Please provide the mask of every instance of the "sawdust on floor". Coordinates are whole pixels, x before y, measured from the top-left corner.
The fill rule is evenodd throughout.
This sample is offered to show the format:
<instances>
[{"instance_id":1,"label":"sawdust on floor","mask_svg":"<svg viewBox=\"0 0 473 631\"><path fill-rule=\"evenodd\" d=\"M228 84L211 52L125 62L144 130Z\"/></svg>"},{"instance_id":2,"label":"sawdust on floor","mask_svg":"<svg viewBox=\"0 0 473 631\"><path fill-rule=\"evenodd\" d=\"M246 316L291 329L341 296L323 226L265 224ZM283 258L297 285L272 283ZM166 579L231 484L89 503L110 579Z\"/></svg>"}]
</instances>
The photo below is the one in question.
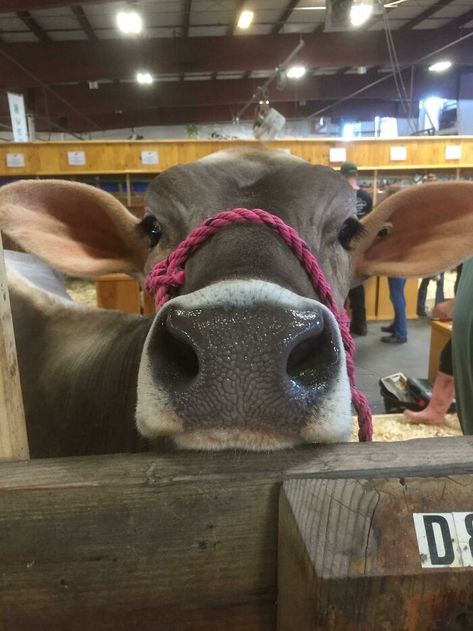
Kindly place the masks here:
<instances>
[{"instance_id":1,"label":"sawdust on floor","mask_svg":"<svg viewBox=\"0 0 473 631\"><path fill-rule=\"evenodd\" d=\"M405 418L403 414L388 414L384 415L374 415L373 420L374 432L373 441L385 442L409 440L417 438L440 437L461 436L462 432L460 426L457 416L453 414L447 416L447 424L440 426L433 426L422 424L415 424L411 423ZM355 417L351 441L354 442L358 441L357 433L358 431L357 420Z\"/></svg>"}]
</instances>

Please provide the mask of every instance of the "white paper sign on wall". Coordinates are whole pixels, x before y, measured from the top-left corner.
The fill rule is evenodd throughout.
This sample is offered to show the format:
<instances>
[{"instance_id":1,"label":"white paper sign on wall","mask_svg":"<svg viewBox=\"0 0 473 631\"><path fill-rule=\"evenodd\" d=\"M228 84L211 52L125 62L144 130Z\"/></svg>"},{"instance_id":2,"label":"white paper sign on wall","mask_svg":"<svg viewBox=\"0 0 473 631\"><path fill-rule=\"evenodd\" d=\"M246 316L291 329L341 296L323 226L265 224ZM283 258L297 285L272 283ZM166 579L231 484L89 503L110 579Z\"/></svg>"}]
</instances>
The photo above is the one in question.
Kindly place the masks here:
<instances>
[{"instance_id":1,"label":"white paper sign on wall","mask_svg":"<svg viewBox=\"0 0 473 631\"><path fill-rule=\"evenodd\" d=\"M9 168L20 168L25 166L25 158L23 153L6 153L6 166Z\"/></svg>"},{"instance_id":2,"label":"white paper sign on wall","mask_svg":"<svg viewBox=\"0 0 473 631\"><path fill-rule=\"evenodd\" d=\"M346 162L346 148L342 147L333 147L335 148L330 148L329 153L329 161L332 163L341 163Z\"/></svg>"},{"instance_id":3,"label":"white paper sign on wall","mask_svg":"<svg viewBox=\"0 0 473 631\"><path fill-rule=\"evenodd\" d=\"M29 140L27 121L23 95L8 92L7 94L9 106L12 128L13 136L15 142L28 142Z\"/></svg>"},{"instance_id":4,"label":"white paper sign on wall","mask_svg":"<svg viewBox=\"0 0 473 631\"><path fill-rule=\"evenodd\" d=\"M150 151L142 151L141 154L141 160L142 164L147 165L155 165L159 163L159 156L157 151L153 151L149 150Z\"/></svg>"},{"instance_id":5,"label":"white paper sign on wall","mask_svg":"<svg viewBox=\"0 0 473 631\"><path fill-rule=\"evenodd\" d=\"M462 153L462 149L461 145L446 145L445 148L445 159L448 160L457 160L461 159Z\"/></svg>"},{"instance_id":6,"label":"white paper sign on wall","mask_svg":"<svg viewBox=\"0 0 473 631\"><path fill-rule=\"evenodd\" d=\"M473 512L455 512L451 513L414 513L413 517L422 568L467 567L473 567Z\"/></svg>"},{"instance_id":7,"label":"white paper sign on wall","mask_svg":"<svg viewBox=\"0 0 473 631\"><path fill-rule=\"evenodd\" d=\"M405 146L391 146L390 149L390 160L393 161L405 161L407 158L407 147Z\"/></svg>"},{"instance_id":8,"label":"white paper sign on wall","mask_svg":"<svg viewBox=\"0 0 473 631\"><path fill-rule=\"evenodd\" d=\"M67 151L68 164L71 166L84 166L86 163L86 156L84 151Z\"/></svg>"}]
</instances>

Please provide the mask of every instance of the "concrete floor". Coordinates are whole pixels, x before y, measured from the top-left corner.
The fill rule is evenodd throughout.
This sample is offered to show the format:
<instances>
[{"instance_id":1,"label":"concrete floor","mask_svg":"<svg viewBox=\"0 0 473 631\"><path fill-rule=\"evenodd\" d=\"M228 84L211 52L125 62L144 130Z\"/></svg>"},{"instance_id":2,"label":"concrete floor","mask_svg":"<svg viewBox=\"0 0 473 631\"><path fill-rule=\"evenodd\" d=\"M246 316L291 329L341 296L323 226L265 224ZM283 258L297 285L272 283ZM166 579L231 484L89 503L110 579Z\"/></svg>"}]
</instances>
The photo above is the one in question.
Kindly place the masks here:
<instances>
[{"instance_id":1,"label":"concrete floor","mask_svg":"<svg viewBox=\"0 0 473 631\"><path fill-rule=\"evenodd\" d=\"M380 341L381 336L387 335L381 332L380 327L390 323L377 321L368 322L368 335L364 337L355 337L356 349L355 362L358 388L367 395L374 414L383 414L385 410L383 400L380 394L378 382L380 378L396 372L403 372L407 377L427 378L430 337L430 318L420 318L416 320L409 320L408 327L408 343L399 345L388 345Z\"/></svg>"}]
</instances>

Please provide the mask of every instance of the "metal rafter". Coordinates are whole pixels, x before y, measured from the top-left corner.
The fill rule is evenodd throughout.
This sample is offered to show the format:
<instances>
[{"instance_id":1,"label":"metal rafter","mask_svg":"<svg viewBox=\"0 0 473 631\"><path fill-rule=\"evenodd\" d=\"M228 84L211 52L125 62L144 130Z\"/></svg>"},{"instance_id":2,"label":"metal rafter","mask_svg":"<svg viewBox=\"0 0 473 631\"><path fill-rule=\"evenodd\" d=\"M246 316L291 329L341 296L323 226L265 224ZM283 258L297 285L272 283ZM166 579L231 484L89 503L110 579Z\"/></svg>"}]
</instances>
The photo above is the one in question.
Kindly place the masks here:
<instances>
[{"instance_id":1,"label":"metal rafter","mask_svg":"<svg viewBox=\"0 0 473 631\"><path fill-rule=\"evenodd\" d=\"M78 0L2 0L0 3L0 13L25 11L29 11L43 9L48 9L70 7L79 4ZM117 0L80 0L80 4L98 4L99 2L102 4L110 3Z\"/></svg>"},{"instance_id":2,"label":"metal rafter","mask_svg":"<svg viewBox=\"0 0 473 631\"><path fill-rule=\"evenodd\" d=\"M455 0L438 0L434 4L423 11L418 15L410 20L399 28L398 31L408 30L413 28L436 13L436 12L445 7L451 4Z\"/></svg>"},{"instance_id":3,"label":"metal rafter","mask_svg":"<svg viewBox=\"0 0 473 631\"><path fill-rule=\"evenodd\" d=\"M86 16L84 11L81 6L72 6L71 8L74 15L83 31L86 33L87 37L90 41L96 41L97 37L89 21Z\"/></svg>"},{"instance_id":4,"label":"metal rafter","mask_svg":"<svg viewBox=\"0 0 473 631\"><path fill-rule=\"evenodd\" d=\"M52 40L49 36L30 14L28 11L17 11L16 15L38 39L42 42L48 42Z\"/></svg>"},{"instance_id":5,"label":"metal rafter","mask_svg":"<svg viewBox=\"0 0 473 631\"><path fill-rule=\"evenodd\" d=\"M277 22L274 26L271 31L272 34L278 34L284 26L295 8L299 2L299 0L290 0L288 4L280 16Z\"/></svg>"},{"instance_id":6,"label":"metal rafter","mask_svg":"<svg viewBox=\"0 0 473 631\"><path fill-rule=\"evenodd\" d=\"M463 14L453 19L446 24L443 28L459 28L473 19L473 9L470 10Z\"/></svg>"},{"instance_id":7,"label":"metal rafter","mask_svg":"<svg viewBox=\"0 0 473 631\"><path fill-rule=\"evenodd\" d=\"M137 67L146 59L150 67L159 68L159 72L177 74L184 72L204 73L221 72L238 72L275 69L275 62L286 57L299 41L299 36L294 34L280 35L246 35L242 37L207 37L203 46L201 38L181 38L177 40L169 38L143 39L139 42L119 40L77 41L37 43L14 43L2 44L2 48L47 85L78 81L91 81L133 77ZM383 32L373 31L368 33L331 33L309 34L304 36L305 46L299 55L300 62L308 67L344 67L349 59L352 66L385 66L390 64ZM423 31L414 48L410 31L396 34L396 47L401 65L413 63L417 58L450 43L458 34L458 30L439 29ZM0 88L23 89L32 85L30 78L5 59L0 57ZM471 65L471 42L463 42L455 45L455 64Z\"/></svg>"}]
</instances>

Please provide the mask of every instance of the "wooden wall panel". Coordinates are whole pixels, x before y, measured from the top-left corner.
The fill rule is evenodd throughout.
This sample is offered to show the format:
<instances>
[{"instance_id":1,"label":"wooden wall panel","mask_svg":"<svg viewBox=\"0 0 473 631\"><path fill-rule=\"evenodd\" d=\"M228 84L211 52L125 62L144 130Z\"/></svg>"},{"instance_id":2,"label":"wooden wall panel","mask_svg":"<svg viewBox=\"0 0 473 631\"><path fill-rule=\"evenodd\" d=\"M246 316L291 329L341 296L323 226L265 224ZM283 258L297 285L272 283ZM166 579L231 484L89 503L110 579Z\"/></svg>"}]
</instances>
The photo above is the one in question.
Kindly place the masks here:
<instances>
[{"instance_id":1,"label":"wooden wall panel","mask_svg":"<svg viewBox=\"0 0 473 631\"><path fill-rule=\"evenodd\" d=\"M222 149L246 146L251 147L265 146L276 149L283 149L312 163L329 164L329 152L331 147L345 147L347 151L347 160L356 162L361 169L379 169L398 170L416 168L440 168L473 167L473 137L447 137L423 138L409 137L392 140L378 139L363 139L347 142L340 139L310 139L280 140L263 143L252 140L224 141L207 140L197 141L178 140L156 141L101 141L34 143L6 143L0 146L0 176L28 176L140 173L156 173L173 165L189 162ZM86 166L70 166L67 160L67 151L85 151L86 157ZM25 167L6 168L6 153L23 153L25 157ZM462 146L462 160L445 160L445 147L448 143ZM390 161L390 148L394 145L402 145L407 147L407 159L403 161ZM141 161L141 151L156 150L159 155L159 165L143 165ZM340 164L332 164L335 169Z\"/></svg>"}]
</instances>

